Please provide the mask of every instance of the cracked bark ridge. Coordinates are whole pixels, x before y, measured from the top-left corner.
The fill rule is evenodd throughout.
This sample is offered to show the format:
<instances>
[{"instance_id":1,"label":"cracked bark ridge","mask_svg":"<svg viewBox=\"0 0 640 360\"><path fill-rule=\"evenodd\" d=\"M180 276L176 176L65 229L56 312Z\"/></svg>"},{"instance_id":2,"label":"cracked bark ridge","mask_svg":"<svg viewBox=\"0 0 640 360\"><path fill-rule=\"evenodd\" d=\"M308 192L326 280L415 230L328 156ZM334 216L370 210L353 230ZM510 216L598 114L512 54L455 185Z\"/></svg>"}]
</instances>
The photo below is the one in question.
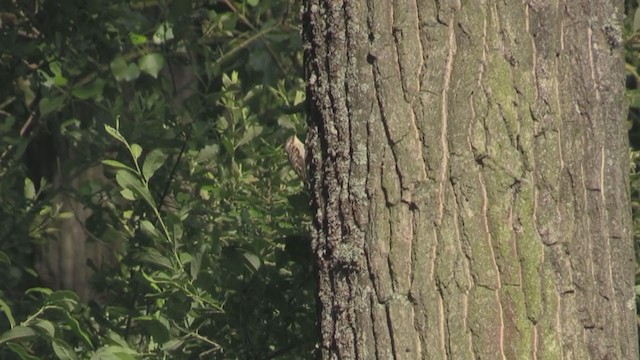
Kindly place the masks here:
<instances>
[{"instance_id":1,"label":"cracked bark ridge","mask_svg":"<svg viewBox=\"0 0 640 360\"><path fill-rule=\"evenodd\" d=\"M321 348L323 359L562 359L633 359L638 355L633 286L634 260L630 219L621 37L622 2L601 0L545 1L307 0L302 13L309 110L308 160L312 170L309 181L316 213L313 246L318 267Z\"/></svg>"}]
</instances>

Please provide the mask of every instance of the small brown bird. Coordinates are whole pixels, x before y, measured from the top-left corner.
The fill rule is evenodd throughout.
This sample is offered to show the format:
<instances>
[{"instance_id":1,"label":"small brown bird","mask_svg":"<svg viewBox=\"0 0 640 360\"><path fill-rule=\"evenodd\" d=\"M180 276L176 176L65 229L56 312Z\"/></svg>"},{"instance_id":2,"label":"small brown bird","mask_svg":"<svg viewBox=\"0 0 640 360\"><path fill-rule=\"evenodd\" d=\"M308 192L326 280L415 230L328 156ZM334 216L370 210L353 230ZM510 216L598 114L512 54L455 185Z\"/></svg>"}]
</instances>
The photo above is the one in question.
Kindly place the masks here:
<instances>
[{"instance_id":1,"label":"small brown bird","mask_svg":"<svg viewBox=\"0 0 640 360\"><path fill-rule=\"evenodd\" d=\"M306 175L307 171L306 166L306 156L305 147L303 143L298 139L296 135L291 135L287 140L285 146L285 150L288 156L289 161L291 166L294 170L298 176L299 176L304 180L306 180Z\"/></svg>"}]
</instances>

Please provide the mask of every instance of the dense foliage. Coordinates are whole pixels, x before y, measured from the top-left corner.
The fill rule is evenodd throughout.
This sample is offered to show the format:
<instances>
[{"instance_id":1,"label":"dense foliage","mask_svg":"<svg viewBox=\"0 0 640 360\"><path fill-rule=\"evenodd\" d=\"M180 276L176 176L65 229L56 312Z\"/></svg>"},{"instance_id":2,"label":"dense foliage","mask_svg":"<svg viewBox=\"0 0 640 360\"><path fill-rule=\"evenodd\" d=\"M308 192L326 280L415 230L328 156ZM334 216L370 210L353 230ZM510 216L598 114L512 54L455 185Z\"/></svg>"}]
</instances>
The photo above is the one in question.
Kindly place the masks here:
<instances>
[{"instance_id":1,"label":"dense foliage","mask_svg":"<svg viewBox=\"0 0 640 360\"><path fill-rule=\"evenodd\" d=\"M302 106L304 99L296 5L286 0L102 1L16 1L3 1L0 10L0 118L0 307L4 312L0 324L0 358L45 359L115 359L152 358L297 359L310 357L316 342L314 284L306 226L308 221L307 201L302 182L288 166L281 145L290 134L304 132ZM85 301L71 291L52 291L44 285L35 266L39 248L59 234L61 221L77 215L59 205L61 197L91 211L83 226L88 238L116 250L114 266L91 264L97 272L91 281L98 294Z\"/></svg>"},{"instance_id":2,"label":"dense foliage","mask_svg":"<svg viewBox=\"0 0 640 360\"><path fill-rule=\"evenodd\" d=\"M6 0L0 8L0 126L0 313L0 359L128 359L139 358L310 359L317 340L314 303L314 280L309 251L307 198L302 182L287 165L282 145L291 133L304 133L302 63L296 3L287 0L97 1L62 0L46 1ZM97 270L92 282L97 295L85 300L72 291L54 291L46 287L35 266L39 249L59 235L61 221L77 215L60 205L62 196L91 210L83 226L90 240L115 249L113 267L88 264ZM631 164L634 170L640 160L640 17L635 0L626 0L626 50L630 111ZM631 184L636 240L640 234L640 175L635 169ZM100 176L85 176L92 169L99 169Z\"/></svg>"}]
</instances>

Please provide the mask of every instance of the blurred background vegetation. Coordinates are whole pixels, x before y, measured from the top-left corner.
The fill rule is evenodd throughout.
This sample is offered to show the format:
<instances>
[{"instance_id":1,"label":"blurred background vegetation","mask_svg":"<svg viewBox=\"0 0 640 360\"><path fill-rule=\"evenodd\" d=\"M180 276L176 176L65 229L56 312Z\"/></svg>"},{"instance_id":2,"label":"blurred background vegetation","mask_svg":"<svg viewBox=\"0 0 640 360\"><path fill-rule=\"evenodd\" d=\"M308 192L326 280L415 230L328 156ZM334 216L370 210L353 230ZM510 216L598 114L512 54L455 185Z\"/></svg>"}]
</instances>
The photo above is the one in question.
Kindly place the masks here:
<instances>
[{"instance_id":1,"label":"blurred background vegetation","mask_svg":"<svg viewBox=\"0 0 640 360\"><path fill-rule=\"evenodd\" d=\"M0 359L131 359L136 358L303 359L312 355L316 342L314 279L307 230L309 216L304 185L287 164L282 144L294 132L304 137L304 86L302 78L302 50L298 26L299 3L285 0L103 1L57 0L1 0L0 11L0 167L0 308ZM87 266L91 274L81 276Z\"/></svg>"},{"instance_id":2,"label":"blurred background vegetation","mask_svg":"<svg viewBox=\"0 0 640 360\"><path fill-rule=\"evenodd\" d=\"M307 230L310 219L304 185L287 164L282 145L291 133L304 137L304 85L302 77L302 49L298 27L299 0L225 0L161 1L0 0L0 135L0 345L0 359L132 359L136 358L223 359L304 359L313 357L318 337L315 321L314 278ZM640 17L636 0L627 0L625 27L633 210L636 245L640 234L640 76Z\"/></svg>"}]
</instances>

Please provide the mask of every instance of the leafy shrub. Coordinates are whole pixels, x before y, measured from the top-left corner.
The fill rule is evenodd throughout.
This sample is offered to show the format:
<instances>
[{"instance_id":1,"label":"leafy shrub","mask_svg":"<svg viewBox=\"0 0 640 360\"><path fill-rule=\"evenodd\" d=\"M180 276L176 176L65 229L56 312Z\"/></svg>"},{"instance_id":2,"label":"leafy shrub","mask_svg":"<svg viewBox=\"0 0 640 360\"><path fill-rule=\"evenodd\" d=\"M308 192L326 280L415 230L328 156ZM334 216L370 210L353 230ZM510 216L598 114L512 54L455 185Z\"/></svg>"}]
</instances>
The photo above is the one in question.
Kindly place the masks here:
<instances>
[{"instance_id":1,"label":"leafy shrub","mask_svg":"<svg viewBox=\"0 0 640 360\"><path fill-rule=\"evenodd\" d=\"M8 321L0 324L0 359L103 358L306 358L314 351L316 340L314 283L307 230L309 216L304 186L288 166L281 145L292 132L304 133L302 106L304 94L301 76L301 48L293 9L287 1L97 2L82 4L65 0L32 7L29 2L16 1L0 14L6 25L0 29L0 74L13 85L0 89L0 200L0 236L4 241L0 257L0 305ZM54 291L43 286L34 265L34 248L49 241L58 232L60 221L76 216L58 205L62 195L92 211L83 228L90 239L115 249L116 266L106 267L90 263L96 271L91 283L99 296L88 302L69 290ZM103 169L100 179L80 177L85 170Z\"/></svg>"}]
</instances>

